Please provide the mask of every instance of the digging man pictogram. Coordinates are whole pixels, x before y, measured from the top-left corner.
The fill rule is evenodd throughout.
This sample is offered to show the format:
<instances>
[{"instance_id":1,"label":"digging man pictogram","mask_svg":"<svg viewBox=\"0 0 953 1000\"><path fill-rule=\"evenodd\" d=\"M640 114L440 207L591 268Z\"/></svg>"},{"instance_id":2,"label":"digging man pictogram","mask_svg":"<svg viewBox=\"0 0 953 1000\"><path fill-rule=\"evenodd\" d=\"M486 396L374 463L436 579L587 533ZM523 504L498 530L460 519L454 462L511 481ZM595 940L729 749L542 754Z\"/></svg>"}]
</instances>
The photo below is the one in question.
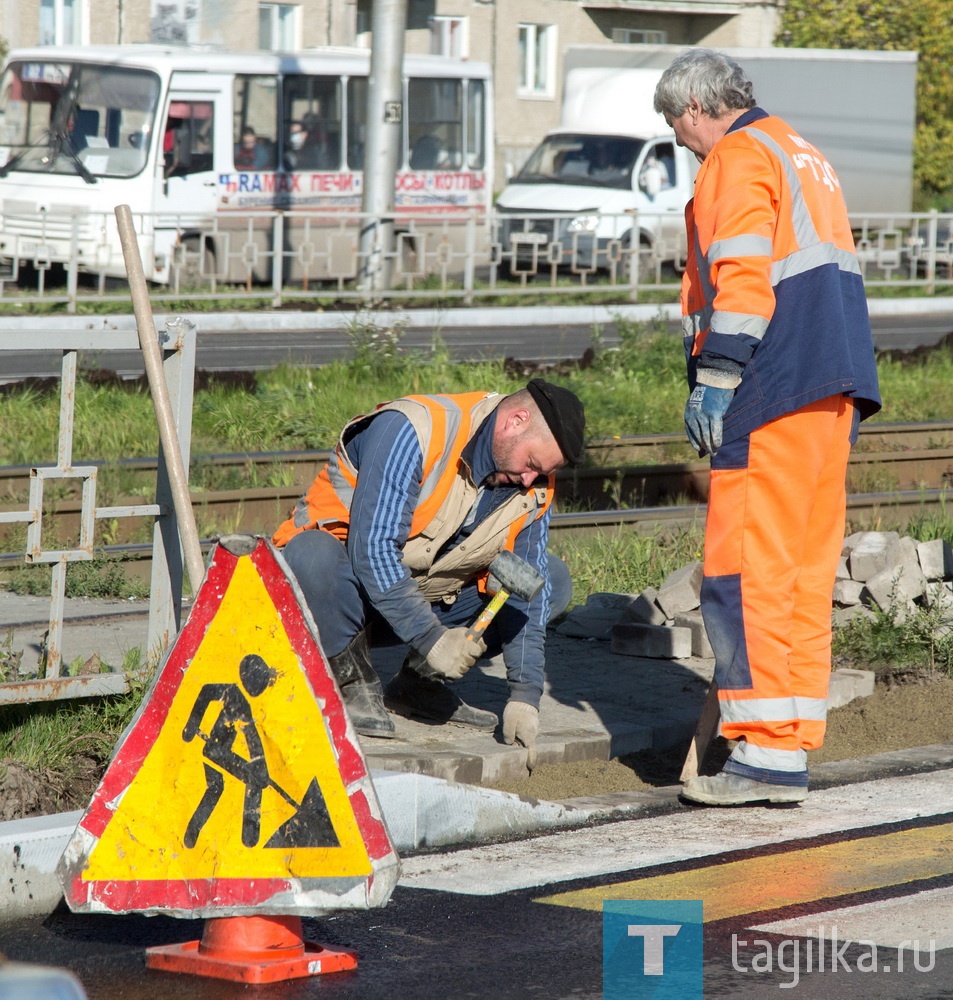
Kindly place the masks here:
<instances>
[{"instance_id":1,"label":"digging man pictogram","mask_svg":"<svg viewBox=\"0 0 953 1000\"><path fill-rule=\"evenodd\" d=\"M206 790L189 820L183 842L186 848L195 848L200 833L224 792L226 773L245 784L242 820L242 844L247 848L256 847L260 838L262 797L265 789L272 788L297 811L273 835L264 846L269 848L338 846L339 842L316 780L312 780L302 801L298 802L270 777L263 745L253 717L251 704L245 694L256 699L275 683L277 672L258 654L247 654L240 662L238 672L241 683L212 683L204 685L198 695L182 734L186 744L198 736L206 741L203 752L206 783ZM221 702L222 706L209 734L204 734L200 728L204 713L212 702ZM239 734L243 737L249 755L246 759L234 751L234 744Z\"/></svg>"}]
</instances>

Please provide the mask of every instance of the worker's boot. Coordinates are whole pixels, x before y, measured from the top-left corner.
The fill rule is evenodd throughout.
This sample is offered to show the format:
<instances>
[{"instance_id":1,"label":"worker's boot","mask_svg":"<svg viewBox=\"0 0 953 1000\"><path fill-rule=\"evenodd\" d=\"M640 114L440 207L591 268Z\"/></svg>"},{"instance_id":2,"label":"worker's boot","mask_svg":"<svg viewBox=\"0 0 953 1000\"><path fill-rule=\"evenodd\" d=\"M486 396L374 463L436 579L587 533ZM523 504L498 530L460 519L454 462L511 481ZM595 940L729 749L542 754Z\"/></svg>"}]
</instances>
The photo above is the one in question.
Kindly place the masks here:
<instances>
[{"instance_id":1,"label":"worker's boot","mask_svg":"<svg viewBox=\"0 0 953 1000\"><path fill-rule=\"evenodd\" d=\"M424 658L412 651L407 656L399 671L384 689L385 703L390 710L407 717L414 716L489 732L494 731L498 724L498 718L494 713L476 708L466 703L449 688L440 677L426 662Z\"/></svg>"},{"instance_id":2,"label":"worker's boot","mask_svg":"<svg viewBox=\"0 0 953 1000\"><path fill-rule=\"evenodd\" d=\"M355 729L360 735L372 737L391 738L395 737L395 726L384 705L381 683L370 659L370 651L366 630L361 630L341 653L328 659L328 664L338 683L348 715Z\"/></svg>"}]
</instances>

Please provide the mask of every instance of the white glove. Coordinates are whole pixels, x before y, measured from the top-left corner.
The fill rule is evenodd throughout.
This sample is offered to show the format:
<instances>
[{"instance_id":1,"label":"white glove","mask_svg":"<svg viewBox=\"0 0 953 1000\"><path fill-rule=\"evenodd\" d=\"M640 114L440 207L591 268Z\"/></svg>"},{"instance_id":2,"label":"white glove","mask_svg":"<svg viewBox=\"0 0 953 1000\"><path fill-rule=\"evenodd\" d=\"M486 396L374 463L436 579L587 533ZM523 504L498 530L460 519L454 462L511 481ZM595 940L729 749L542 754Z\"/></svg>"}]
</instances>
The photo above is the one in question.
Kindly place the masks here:
<instances>
[{"instance_id":1,"label":"white glove","mask_svg":"<svg viewBox=\"0 0 953 1000\"><path fill-rule=\"evenodd\" d=\"M506 705L503 714L502 728L503 742L508 745L513 745L515 740L527 749L526 766L531 773L537 762L537 753L536 742L539 731L539 710L528 703L510 700Z\"/></svg>"},{"instance_id":2,"label":"white glove","mask_svg":"<svg viewBox=\"0 0 953 1000\"><path fill-rule=\"evenodd\" d=\"M467 629L462 626L446 630L437 641L426 656L426 663L441 676L450 679L459 679L474 665L486 649L486 642L482 637L468 638Z\"/></svg>"}]
</instances>

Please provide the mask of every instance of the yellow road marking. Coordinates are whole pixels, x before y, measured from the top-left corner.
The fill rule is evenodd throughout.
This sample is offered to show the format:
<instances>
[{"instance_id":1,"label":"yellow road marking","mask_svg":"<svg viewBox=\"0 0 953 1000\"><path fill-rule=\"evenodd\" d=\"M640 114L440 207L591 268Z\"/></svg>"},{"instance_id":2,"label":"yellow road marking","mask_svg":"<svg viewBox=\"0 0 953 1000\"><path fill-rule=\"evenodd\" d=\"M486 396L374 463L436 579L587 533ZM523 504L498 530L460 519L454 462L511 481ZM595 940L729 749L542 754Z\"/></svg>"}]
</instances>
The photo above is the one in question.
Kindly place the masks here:
<instances>
[{"instance_id":1,"label":"yellow road marking","mask_svg":"<svg viewBox=\"0 0 953 1000\"><path fill-rule=\"evenodd\" d=\"M953 824L943 824L734 861L662 876L656 876L538 898L537 902L601 911L603 899L637 899L654 900L703 899L705 922L886 887L953 873Z\"/></svg>"}]
</instances>

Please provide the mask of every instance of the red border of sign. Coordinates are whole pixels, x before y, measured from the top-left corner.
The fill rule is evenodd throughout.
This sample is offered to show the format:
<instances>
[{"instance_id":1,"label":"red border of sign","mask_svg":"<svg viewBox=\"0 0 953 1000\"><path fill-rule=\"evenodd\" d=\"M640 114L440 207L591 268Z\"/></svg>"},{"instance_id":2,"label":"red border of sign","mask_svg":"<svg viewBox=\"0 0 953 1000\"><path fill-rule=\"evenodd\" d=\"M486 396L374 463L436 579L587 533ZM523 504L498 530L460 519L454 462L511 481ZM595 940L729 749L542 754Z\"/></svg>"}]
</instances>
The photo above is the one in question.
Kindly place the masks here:
<instances>
[{"instance_id":1,"label":"red border of sign","mask_svg":"<svg viewBox=\"0 0 953 1000\"><path fill-rule=\"evenodd\" d=\"M223 599L240 558L218 544L187 621L170 650L148 698L121 741L78 827L99 841L113 815L110 805L130 786L162 730L186 669L197 651ZM310 884L334 883L334 877L299 880L288 878L137 880L83 880L81 872L70 877L67 897L84 910L94 903L114 912L252 907L291 890L299 893ZM337 689L294 589L269 542L260 537L250 556L276 608L290 642L303 667L314 695L325 701L325 717L345 787L371 781L363 756L348 730L345 712ZM372 865L395 854L385 826L369 802L364 787L358 786L347 794Z\"/></svg>"}]
</instances>

